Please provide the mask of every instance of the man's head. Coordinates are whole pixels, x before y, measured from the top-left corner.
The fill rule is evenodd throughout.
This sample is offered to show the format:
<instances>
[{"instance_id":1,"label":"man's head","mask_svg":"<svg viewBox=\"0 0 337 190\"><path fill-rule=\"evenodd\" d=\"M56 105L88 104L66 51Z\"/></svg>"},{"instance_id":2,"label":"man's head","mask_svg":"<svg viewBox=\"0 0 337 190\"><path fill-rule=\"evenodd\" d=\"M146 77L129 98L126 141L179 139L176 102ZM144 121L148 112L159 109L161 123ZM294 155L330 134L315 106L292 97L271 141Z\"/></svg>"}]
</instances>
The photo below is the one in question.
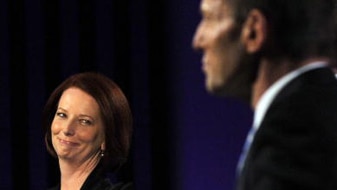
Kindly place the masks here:
<instances>
[{"instance_id":1,"label":"man's head","mask_svg":"<svg viewBox=\"0 0 337 190\"><path fill-rule=\"evenodd\" d=\"M219 95L228 95L248 99L249 101L252 85L256 77L259 64L262 60L267 60L271 62L278 62L275 60L287 60L295 63L308 58L330 56L333 49L334 31L334 0L328 0L324 1L320 0L201 0L201 7L202 19L194 36L193 45L195 49L199 49L203 51L203 70L206 76L206 87L209 92Z\"/></svg>"}]
</instances>

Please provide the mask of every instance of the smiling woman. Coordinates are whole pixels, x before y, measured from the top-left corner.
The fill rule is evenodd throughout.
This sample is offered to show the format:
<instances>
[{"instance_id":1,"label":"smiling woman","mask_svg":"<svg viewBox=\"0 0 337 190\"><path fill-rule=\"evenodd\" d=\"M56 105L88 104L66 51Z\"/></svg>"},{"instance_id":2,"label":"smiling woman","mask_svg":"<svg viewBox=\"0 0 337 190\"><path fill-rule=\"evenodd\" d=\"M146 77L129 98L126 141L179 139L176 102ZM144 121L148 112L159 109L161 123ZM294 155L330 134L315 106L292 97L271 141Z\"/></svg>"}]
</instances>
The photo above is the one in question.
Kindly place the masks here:
<instances>
[{"instance_id":1,"label":"smiling woman","mask_svg":"<svg viewBox=\"0 0 337 190\"><path fill-rule=\"evenodd\" d=\"M107 176L107 172L117 172L120 167L126 162L131 144L132 128L133 119L129 104L124 94L117 84L102 74L90 72L86 72L73 75L60 84L52 93L47 102L43 114L43 125L45 133L45 141L49 153L58 159L60 171L60 183L51 189L102 189L117 190L119 189L128 190L133 188L132 182L121 182L113 183Z\"/></svg>"}]
</instances>

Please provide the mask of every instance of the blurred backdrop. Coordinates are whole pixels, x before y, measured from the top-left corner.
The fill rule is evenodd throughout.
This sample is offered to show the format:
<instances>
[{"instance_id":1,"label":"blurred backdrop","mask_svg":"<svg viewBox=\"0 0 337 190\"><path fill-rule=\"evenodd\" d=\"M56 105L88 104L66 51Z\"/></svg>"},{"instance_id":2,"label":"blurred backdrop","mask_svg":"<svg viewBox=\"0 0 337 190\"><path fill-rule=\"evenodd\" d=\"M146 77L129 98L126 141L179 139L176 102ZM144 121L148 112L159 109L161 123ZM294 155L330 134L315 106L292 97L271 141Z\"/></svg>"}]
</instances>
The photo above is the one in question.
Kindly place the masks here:
<instances>
[{"instance_id":1,"label":"blurred backdrop","mask_svg":"<svg viewBox=\"0 0 337 190\"><path fill-rule=\"evenodd\" d=\"M198 0L169 0L165 1L149 0L52 0L0 0L0 115L1 119L0 132L0 189L13 189L42 190L58 182L58 170L56 161L47 154L44 144L41 126L41 115L43 106L52 90L62 81L72 74L85 71L98 71L110 77L118 83L129 99L135 120L133 142L130 159L119 175L134 180L137 190L221 190L231 190L234 184L236 163L252 118L251 110L248 106L236 100L210 96L204 89L204 77L201 71L200 55L191 48L192 37L200 17Z\"/></svg>"}]
</instances>

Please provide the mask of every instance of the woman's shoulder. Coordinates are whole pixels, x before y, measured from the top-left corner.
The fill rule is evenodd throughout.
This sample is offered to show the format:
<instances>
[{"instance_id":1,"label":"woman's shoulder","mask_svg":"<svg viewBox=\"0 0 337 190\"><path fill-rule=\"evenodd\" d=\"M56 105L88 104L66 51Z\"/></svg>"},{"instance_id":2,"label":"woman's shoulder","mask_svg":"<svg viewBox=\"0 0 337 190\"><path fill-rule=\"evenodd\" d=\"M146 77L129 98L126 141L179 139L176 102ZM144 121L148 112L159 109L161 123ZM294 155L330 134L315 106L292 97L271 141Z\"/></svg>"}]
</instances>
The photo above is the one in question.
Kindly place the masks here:
<instances>
[{"instance_id":1,"label":"woman's shoulder","mask_svg":"<svg viewBox=\"0 0 337 190\"><path fill-rule=\"evenodd\" d=\"M133 183L131 182L120 182L115 184L114 184L109 188L106 190L131 190L135 189L133 187Z\"/></svg>"}]
</instances>

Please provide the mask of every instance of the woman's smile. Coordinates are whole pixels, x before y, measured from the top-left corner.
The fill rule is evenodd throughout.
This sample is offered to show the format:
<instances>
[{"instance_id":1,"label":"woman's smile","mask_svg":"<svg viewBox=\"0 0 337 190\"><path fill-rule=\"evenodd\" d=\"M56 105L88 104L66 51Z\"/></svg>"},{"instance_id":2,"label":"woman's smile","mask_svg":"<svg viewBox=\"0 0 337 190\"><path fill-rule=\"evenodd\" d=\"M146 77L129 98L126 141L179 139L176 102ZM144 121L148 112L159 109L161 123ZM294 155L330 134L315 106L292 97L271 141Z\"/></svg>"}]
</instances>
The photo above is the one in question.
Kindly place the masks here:
<instances>
[{"instance_id":1,"label":"woman's smile","mask_svg":"<svg viewBox=\"0 0 337 190\"><path fill-rule=\"evenodd\" d=\"M58 139L60 143L60 145L67 146L69 146L74 147L79 145L79 144L74 142L62 139L58 138Z\"/></svg>"}]
</instances>

